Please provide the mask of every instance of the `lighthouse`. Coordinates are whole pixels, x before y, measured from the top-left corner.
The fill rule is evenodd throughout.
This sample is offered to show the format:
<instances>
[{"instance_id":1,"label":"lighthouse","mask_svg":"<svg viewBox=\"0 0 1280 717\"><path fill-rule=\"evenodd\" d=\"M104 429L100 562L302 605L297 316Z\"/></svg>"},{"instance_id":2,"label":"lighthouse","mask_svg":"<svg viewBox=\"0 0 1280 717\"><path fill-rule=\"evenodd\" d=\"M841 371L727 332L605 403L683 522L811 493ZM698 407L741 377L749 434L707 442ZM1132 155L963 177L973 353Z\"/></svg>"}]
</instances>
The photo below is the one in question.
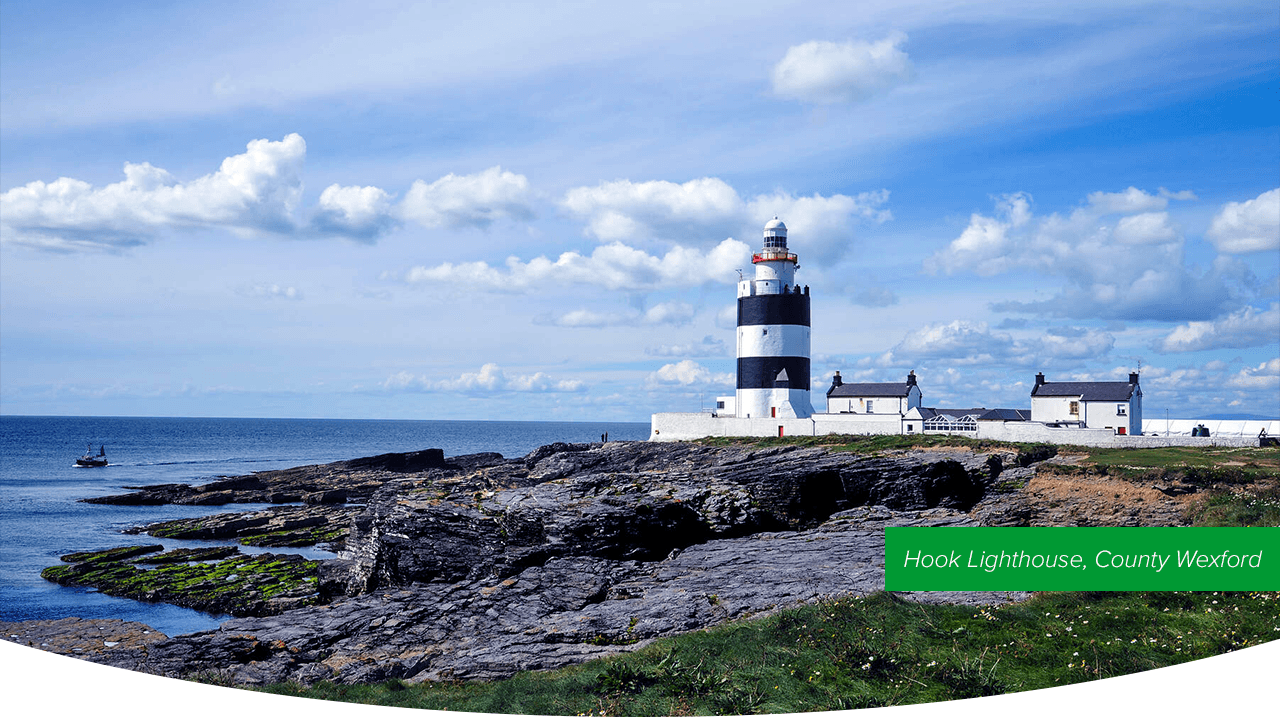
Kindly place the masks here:
<instances>
[{"instance_id":1,"label":"lighthouse","mask_svg":"<svg viewBox=\"0 0 1280 717\"><path fill-rule=\"evenodd\" d=\"M753 255L754 278L742 278L738 285L736 416L755 418L809 418L813 413L810 397L810 302L809 287L801 287L794 282L799 258L787 248L787 226L776 217L765 225L762 250Z\"/></svg>"}]
</instances>

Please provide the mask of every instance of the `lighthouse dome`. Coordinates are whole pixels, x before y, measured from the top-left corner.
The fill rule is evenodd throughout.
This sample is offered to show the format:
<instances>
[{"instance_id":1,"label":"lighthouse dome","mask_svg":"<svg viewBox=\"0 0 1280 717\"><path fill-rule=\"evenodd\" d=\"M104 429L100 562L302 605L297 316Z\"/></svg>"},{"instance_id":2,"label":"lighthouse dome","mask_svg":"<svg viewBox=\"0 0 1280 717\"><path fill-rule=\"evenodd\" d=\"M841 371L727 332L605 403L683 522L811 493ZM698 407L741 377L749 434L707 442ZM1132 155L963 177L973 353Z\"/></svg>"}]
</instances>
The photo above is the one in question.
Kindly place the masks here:
<instances>
[{"instance_id":1,"label":"lighthouse dome","mask_svg":"<svg viewBox=\"0 0 1280 717\"><path fill-rule=\"evenodd\" d=\"M780 237L785 238L787 235L787 226L776 216L766 224L764 228L764 237Z\"/></svg>"}]
</instances>

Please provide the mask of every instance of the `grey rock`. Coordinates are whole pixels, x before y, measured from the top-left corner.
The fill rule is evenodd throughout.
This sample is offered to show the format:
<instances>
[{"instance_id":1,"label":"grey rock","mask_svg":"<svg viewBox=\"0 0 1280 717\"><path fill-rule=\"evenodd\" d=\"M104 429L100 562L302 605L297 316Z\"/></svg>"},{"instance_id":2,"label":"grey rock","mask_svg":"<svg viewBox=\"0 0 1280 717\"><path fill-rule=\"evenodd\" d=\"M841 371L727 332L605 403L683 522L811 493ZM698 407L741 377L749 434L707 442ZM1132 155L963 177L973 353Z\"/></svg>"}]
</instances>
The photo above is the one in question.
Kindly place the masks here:
<instances>
[{"instance_id":1,"label":"grey rock","mask_svg":"<svg viewBox=\"0 0 1280 717\"><path fill-rule=\"evenodd\" d=\"M173 677L214 670L235 683L469 679L497 679L521 670L554 668L641 647L655 639L837 595L860 595L883 589L884 527L899 525L977 525L966 513L987 495L1004 468L1001 460L967 451L920 451L868 457L818 448L619 443L553 444L511 461L491 453L449 459L447 466L393 472L387 466L411 467L383 457L375 480L365 467L308 467L307 480L278 480L261 473L207 492L234 497L285 491L345 490L365 500L339 558L318 567L321 604L224 622L217 630L175 637L148 646L144 657L127 666ZM949 600L986 605L1025 597L1006 593L966 593L948 596ZM86 657L116 665L110 652Z\"/></svg>"}]
</instances>

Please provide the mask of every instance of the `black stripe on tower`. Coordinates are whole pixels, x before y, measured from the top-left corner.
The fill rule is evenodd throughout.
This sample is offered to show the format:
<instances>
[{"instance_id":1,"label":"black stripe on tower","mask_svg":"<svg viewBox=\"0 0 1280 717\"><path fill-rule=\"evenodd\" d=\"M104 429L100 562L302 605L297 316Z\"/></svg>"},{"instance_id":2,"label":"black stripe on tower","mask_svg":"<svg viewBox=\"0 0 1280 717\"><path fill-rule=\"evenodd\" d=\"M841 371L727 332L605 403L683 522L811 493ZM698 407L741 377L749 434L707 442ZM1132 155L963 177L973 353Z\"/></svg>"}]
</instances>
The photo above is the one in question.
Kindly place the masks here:
<instances>
[{"instance_id":1,"label":"black stripe on tower","mask_svg":"<svg viewBox=\"0 0 1280 717\"><path fill-rule=\"evenodd\" d=\"M806 294L784 293L786 294L766 294L742 297L738 299L738 326L765 325L797 325L810 326L810 297Z\"/></svg>"},{"instance_id":2,"label":"black stripe on tower","mask_svg":"<svg viewBox=\"0 0 1280 717\"><path fill-rule=\"evenodd\" d=\"M771 357L746 357L737 359L737 389L772 389L777 375L786 368L790 389L809 390L810 361L809 357L773 356Z\"/></svg>"}]
</instances>

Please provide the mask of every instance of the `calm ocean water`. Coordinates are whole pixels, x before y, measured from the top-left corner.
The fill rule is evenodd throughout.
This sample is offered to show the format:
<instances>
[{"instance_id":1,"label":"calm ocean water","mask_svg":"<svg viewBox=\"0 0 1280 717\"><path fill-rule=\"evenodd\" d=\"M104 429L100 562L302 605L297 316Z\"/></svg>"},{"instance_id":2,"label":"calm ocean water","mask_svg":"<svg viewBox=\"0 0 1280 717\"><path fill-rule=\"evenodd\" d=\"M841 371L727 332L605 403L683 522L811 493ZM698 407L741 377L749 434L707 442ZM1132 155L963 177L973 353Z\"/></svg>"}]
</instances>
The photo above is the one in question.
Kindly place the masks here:
<instances>
[{"instance_id":1,"label":"calm ocean water","mask_svg":"<svg viewBox=\"0 0 1280 717\"><path fill-rule=\"evenodd\" d=\"M124 492L124 487L180 482L197 484L225 476L395 452L440 448L449 456L493 450L514 458L548 442L595 442L607 430L611 440L647 440L650 425L643 423L452 421L62 417L0 416L0 621L66 618L114 618L144 622L169 635L211 629L225 618L178 607L111 597L87 589L62 587L39 578L40 571L68 552L104 549L121 545L165 543L168 547L216 545L224 541L175 541L121 534L124 528L154 521L264 508L260 505L208 506L116 506L79 503L82 498ZM74 462L88 443L105 444L110 466L103 468L76 468ZM323 550L290 550L318 558L333 557Z\"/></svg>"}]
</instances>

